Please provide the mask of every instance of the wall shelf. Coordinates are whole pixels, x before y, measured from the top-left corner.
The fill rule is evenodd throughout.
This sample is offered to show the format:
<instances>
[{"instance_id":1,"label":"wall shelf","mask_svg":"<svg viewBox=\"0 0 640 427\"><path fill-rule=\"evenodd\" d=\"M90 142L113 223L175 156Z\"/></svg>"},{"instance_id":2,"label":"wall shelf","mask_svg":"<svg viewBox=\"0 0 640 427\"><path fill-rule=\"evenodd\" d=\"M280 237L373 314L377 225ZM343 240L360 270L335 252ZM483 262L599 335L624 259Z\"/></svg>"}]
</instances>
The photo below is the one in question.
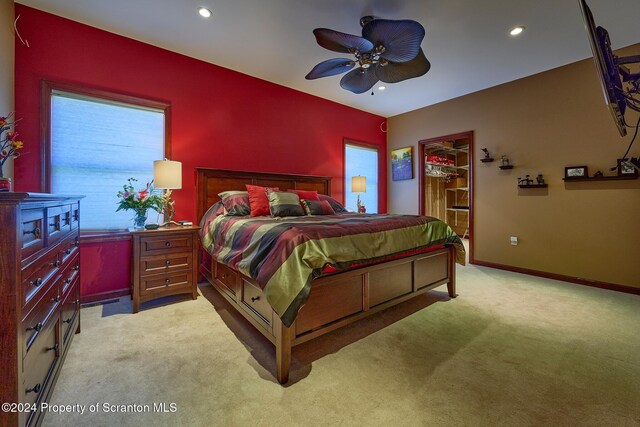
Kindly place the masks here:
<instances>
[{"instance_id":1,"label":"wall shelf","mask_svg":"<svg viewBox=\"0 0 640 427\"><path fill-rule=\"evenodd\" d=\"M612 176L590 177L580 177L562 178L566 182L574 182L595 181L605 181L628 180L634 180L638 179L638 175L621 175L619 176Z\"/></svg>"},{"instance_id":2,"label":"wall shelf","mask_svg":"<svg viewBox=\"0 0 640 427\"><path fill-rule=\"evenodd\" d=\"M548 184L541 184L523 185L521 184L517 186L520 188L526 189L529 188L547 188L548 186Z\"/></svg>"}]
</instances>

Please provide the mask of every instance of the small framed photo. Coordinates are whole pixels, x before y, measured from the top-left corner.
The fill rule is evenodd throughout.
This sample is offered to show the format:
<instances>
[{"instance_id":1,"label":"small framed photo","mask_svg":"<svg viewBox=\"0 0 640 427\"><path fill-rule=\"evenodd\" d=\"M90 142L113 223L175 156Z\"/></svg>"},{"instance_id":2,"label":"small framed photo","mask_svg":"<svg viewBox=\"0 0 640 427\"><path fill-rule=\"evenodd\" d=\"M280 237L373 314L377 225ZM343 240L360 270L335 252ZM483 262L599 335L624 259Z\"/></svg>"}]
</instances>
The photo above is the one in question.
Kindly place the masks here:
<instances>
[{"instance_id":1,"label":"small framed photo","mask_svg":"<svg viewBox=\"0 0 640 427\"><path fill-rule=\"evenodd\" d=\"M575 178L587 178L588 176L588 171L587 166L575 166L571 167L565 167L565 179L568 178L568 179Z\"/></svg>"},{"instance_id":2,"label":"small framed photo","mask_svg":"<svg viewBox=\"0 0 640 427\"><path fill-rule=\"evenodd\" d=\"M634 165L633 165L629 159L618 159L617 162L618 166L617 167L617 171L619 176L634 176L638 174L637 170Z\"/></svg>"}]
</instances>

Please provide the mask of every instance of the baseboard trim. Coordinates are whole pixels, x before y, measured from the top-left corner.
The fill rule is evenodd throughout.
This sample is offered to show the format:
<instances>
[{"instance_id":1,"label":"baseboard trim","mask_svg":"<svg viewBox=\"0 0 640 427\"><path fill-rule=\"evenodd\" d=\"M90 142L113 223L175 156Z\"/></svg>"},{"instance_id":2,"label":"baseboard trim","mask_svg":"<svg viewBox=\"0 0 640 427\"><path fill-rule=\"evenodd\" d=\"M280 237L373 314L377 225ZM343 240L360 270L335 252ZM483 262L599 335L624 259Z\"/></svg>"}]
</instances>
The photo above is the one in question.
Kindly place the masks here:
<instances>
[{"instance_id":1,"label":"baseboard trim","mask_svg":"<svg viewBox=\"0 0 640 427\"><path fill-rule=\"evenodd\" d=\"M81 304L86 304L120 297L130 295L131 291L129 287L124 289L122 289L111 291L107 291L99 293L81 296L80 299Z\"/></svg>"},{"instance_id":2,"label":"baseboard trim","mask_svg":"<svg viewBox=\"0 0 640 427\"><path fill-rule=\"evenodd\" d=\"M640 288L624 285L617 284L570 276L518 267L495 263L482 261L476 259L469 263L475 265L503 270L529 275L567 282L586 286L616 291L631 294L640 295Z\"/></svg>"}]
</instances>

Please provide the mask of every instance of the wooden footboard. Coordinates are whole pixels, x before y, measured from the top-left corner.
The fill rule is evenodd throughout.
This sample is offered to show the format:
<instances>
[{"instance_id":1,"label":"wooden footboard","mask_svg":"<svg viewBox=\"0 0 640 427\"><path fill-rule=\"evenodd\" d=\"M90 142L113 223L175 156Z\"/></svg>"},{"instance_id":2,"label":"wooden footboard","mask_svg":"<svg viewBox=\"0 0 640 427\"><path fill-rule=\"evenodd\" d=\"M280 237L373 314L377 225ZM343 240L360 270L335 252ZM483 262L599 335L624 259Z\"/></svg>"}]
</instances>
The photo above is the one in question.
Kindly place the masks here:
<instances>
[{"instance_id":1,"label":"wooden footboard","mask_svg":"<svg viewBox=\"0 0 640 427\"><path fill-rule=\"evenodd\" d=\"M201 270L210 283L257 329L275 345L277 372L277 380L283 384L288 381L292 347L412 298L434 288L446 283L450 297L455 297L455 250L452 246L436 251L333 274L322 276L314 280L308 300L300 310L294 322L290 327L286 327L268 303L262 291L251 279L228 267L213 260Z\"/></svg>"}]
</instances>

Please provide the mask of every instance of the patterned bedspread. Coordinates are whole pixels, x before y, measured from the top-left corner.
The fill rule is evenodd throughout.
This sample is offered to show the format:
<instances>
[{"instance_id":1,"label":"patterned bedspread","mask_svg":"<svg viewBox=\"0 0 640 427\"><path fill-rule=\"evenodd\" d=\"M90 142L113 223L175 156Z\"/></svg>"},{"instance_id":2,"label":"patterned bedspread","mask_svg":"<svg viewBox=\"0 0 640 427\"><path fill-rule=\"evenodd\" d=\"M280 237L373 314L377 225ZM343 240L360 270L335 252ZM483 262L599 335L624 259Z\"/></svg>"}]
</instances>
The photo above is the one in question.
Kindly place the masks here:
<instances>
[{"instance_id":1,"label":"patterned bedspread","mask_svg":"<svg viewBox=\"0 0 640 427\"><path fill-rule=\"evenodd\" d=\"M308 297L312 280L322 273L324 267L328 265L342 270L353 265L388 259L402 253L419 250L442 244L453 244L456 249L458 263L465 264L465 253L461 240L450 227L438 219L423 216L342 214L340 215L293 217L280 218L264 217L205 216L202 221L201 237L204 248L218 261L237 270L254 280L264 290L267 300L286 325L291 325L299 309Z\"/></svg>"}]
</instances>

